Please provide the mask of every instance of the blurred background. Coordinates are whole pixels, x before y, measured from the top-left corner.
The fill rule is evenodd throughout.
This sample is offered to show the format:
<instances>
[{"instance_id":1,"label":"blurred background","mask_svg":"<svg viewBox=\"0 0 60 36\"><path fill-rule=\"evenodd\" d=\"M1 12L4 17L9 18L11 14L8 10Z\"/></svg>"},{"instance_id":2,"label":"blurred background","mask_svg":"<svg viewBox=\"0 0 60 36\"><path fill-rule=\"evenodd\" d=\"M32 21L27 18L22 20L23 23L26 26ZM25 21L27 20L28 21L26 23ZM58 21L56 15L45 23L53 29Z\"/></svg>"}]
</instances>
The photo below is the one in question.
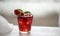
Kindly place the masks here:
<instances>
[{"instance_id":1,"label":"blurred background","mask_svg":"<svg viewBox=\"0 0 60 36\"><path fill-rule=\"evenodd\" d=\"M0 15L1 15L7 19L9 23L11 23L15 25L19 24L17 22L17 17L14 13L14 10L18 8L22 9L24 11L28 10L31 11L31 12L33 15L34 16L32 25L35 26L51 26L56 27L60 26L59 23L59 19L60 5L60 0L0 0Z\"/></svg>"}]
</instances>

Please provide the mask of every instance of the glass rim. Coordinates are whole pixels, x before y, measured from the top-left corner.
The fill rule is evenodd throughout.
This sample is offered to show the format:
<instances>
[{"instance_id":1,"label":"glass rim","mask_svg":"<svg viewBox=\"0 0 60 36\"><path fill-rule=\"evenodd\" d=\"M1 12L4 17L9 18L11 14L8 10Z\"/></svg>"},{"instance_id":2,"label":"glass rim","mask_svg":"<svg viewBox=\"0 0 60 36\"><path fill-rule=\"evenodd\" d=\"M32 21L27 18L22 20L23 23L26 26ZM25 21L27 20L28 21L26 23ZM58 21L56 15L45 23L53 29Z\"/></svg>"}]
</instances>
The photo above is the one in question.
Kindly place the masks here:
<instances>
[{"instance_id":1,"label":"glass rim","mask_svg":"<svg viewBox=\"0 0 60 36\"><path fill-rule=\"evenodd\" d=\"M31 16L16 16L19 17L33 17L33 15L29 15Z\"/></svg>"}]
</instances>

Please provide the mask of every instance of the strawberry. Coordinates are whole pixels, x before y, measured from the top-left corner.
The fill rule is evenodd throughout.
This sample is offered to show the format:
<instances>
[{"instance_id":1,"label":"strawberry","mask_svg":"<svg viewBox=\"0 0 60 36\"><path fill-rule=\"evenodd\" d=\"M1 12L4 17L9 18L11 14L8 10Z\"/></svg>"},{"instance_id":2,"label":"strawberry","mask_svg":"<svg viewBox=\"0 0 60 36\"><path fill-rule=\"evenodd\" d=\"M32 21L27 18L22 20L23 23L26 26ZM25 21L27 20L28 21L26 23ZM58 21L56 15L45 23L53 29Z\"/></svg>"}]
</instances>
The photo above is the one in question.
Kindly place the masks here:
<instances>
[{"instance_id":1,"label":"strawberry","mask_svg":"<svg viewBox=\"0 0 60 36\"><path fill-rule=\"evenodd\" d=\"M20 11L16 9L14 11L15 15L21 14L20 13Z\"/></svg>"},{"instance_id":2,"label":"strawberry","mask_svg":"<svg viewBox=\"0 0 60 36\"><path fill-rule=\"evenodd\" d=\"M15 15L19 16L23 16L24 15L23 10L19 9L15 9L14 11Z\"/></svg>"}]
</instances>

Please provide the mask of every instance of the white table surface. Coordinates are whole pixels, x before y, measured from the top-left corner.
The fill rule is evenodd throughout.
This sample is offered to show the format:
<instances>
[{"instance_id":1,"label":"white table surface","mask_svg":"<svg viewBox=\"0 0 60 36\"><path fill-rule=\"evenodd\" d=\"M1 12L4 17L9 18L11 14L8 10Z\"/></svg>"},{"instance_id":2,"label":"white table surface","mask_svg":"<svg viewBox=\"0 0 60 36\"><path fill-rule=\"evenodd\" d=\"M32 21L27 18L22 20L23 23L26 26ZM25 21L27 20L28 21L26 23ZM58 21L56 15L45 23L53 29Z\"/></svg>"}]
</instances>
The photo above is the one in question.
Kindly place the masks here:
<instances>
[{"instance_id":1,"label":"white table surface","mask_svg":"<svg viewBox=\"0 0 60 36\"><path fill-rule=\"evenodd\" d=\"M27 33L20 34L18 28L18 26L14 26L13 30L9 33L4 34L0 34L0 36L60 36L60 27L48 27L36 26L32 26L31 31L32 32L25 34ZM8 30L8 29L7 28L7 30Z\"/></svg>"}]
</instances>

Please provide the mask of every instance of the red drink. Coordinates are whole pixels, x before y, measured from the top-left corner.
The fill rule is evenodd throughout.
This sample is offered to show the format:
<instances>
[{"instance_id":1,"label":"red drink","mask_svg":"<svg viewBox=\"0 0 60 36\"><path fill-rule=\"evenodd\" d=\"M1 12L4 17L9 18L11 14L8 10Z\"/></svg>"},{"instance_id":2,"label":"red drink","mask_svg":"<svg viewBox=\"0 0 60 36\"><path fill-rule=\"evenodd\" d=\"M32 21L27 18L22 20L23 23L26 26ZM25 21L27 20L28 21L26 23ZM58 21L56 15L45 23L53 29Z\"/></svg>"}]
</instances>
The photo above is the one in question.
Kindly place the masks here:
<instances>
[{"instance_id":1,"label":"red drink","mask_svg":"<svg viewBox=\"0 0 60 36\"><path fill-rule=\"evenodd\" d=\"M31 29L31 27L33 16L18 16L18 21L19 31L22 32L29 32Z\"/></svg>"}]
</instances>

